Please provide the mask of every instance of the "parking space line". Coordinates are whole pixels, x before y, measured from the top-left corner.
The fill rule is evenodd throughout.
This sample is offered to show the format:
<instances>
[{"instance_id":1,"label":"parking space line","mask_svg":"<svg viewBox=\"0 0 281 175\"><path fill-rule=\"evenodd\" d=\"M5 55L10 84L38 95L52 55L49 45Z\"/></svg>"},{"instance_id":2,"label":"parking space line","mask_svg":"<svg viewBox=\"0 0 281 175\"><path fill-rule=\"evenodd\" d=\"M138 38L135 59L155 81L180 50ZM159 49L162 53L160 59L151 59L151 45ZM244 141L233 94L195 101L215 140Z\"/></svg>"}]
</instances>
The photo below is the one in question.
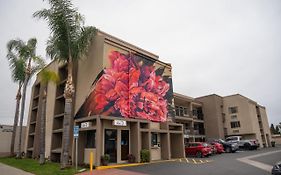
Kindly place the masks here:
<instances>
[{"instance_id":1,"label":"parking space line","mask_svg":"<svg viewBox=\"0 0 281 175\"><path fill-rule=\"evenodd\" d=\"M186 157L185 159L188 164L189 162L189 161Z\"/></svg>"},{"instance_id":2,"label":"parking space line","mask_svg":"<svg viewBox=\"0 0 281 175\"><path fill-rule=\"evenodd\" d=\"M196 160L194 159L192 159L194 164L197 164Z\"/></svg>"}]
</instances>

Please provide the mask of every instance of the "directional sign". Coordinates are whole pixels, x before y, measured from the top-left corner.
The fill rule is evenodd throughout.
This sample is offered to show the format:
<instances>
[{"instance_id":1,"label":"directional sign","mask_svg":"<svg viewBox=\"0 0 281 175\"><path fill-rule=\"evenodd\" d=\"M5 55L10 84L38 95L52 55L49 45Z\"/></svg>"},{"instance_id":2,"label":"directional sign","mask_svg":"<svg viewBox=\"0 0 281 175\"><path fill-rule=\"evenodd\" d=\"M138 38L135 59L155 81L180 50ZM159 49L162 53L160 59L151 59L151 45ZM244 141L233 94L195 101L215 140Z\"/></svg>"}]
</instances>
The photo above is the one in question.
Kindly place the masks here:
<instances>
[{"instance_id":1,"label":"directional sign","mask_svg":"<svg viewBox=\"0 0 281 175\"><path fill-rule=\"evenodd\" d=\"M78 138L79 134L79 126L74 126L73 131L73 136L76 138Z\"/></svg>"}]
</instances>

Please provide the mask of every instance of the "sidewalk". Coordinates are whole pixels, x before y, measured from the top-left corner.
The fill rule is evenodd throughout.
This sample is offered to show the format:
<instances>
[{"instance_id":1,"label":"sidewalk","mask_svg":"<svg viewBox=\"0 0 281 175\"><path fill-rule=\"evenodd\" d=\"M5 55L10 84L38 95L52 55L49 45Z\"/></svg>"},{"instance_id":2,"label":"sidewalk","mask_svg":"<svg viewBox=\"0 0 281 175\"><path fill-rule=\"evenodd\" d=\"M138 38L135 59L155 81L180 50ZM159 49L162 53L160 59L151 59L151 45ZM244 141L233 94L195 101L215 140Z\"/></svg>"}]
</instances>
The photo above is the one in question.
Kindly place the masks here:
<instances>
[{"instance_id":1,"label":"sidewalk","mask_svg":"<svg viewBox=\"0 0 281 175\"><path fill-rule=\"evenodd\" d=\"M7 175L34 175L30 173L24 171L10 166L0 163L0 174Z\"/></svg>"}]
</instances>

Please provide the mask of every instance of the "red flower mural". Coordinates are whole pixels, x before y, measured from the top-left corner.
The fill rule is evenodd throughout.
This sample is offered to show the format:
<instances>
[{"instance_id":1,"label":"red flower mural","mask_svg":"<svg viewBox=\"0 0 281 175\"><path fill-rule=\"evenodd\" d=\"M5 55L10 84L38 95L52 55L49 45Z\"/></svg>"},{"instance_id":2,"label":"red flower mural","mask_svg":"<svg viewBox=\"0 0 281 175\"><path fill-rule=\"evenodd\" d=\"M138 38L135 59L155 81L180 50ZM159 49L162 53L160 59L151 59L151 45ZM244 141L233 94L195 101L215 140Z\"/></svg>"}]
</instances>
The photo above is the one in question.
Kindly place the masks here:
<instances>
[{"instance_id":1,"label":"red flower mural","mask_svg":"<svg viewBox=\"0 0 281 175\"><path fill-rule=\"evenodd\" d=\"M144 64L142 60L137 58L133 55L126 55L114 50L109 56L110 64L108 68L104 69L104 73L96 83L92 92L87 100L84 108L88 113L105 115L120 116L127 118L136 118L147 119L153 121L159 121L161 122L166 121L168 113L168 107L167 100L165 97L170 88L170 84L168 82L164 81L162 76L156 75L156 71L153 65Z\"/></svg>"}]
</instances>

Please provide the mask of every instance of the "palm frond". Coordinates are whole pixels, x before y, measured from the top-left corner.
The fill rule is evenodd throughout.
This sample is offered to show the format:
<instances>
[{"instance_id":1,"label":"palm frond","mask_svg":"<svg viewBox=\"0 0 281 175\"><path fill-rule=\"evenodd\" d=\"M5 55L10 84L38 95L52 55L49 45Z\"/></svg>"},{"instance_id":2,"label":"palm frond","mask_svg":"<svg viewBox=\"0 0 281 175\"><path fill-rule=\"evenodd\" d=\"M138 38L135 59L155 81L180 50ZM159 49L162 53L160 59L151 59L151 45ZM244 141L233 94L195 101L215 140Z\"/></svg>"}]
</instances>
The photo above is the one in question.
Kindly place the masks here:
<instances>
[{"instance_id":1,"label":"palm frond","mask_svg":"<svg viewBox=\"0 0 281 175\"><path fill-rule=\"evenodd\" d=\"M49 83L47 82L52 82L56 84L58 84L60 80L59 76L56 72L45 69L43 69L39 74L40 79L42 84L46 85L47 84Z\"/></svg>"},{"instance_id":2,"label":"palm frond","mask_svg":"<svg viewBox=\"0 0 281 175\"><path fill-rule=\"evenodd\" d=\"M53 0L49 0L50 7L49 9L45 9L38 11L33 14L34 17L39 18L46 20L51 31L51 36L47 42L47 46L46 50L47 54L53 59L67 62L70 58L74 60L77 59L88 50L84 47L88 47L91 40L94 32L90 30L95 28L86 28L82 27L84 24L84 17L78 12L76 8L74 8L70 0L59 0L61 1Z\"/></svg>"},{"instance_id":3,"label":"palm frond","mask_svg":"<svg viewBox=\"0 0 281 175\"><path fill-rule=\"evenodd\" d=\"M89 26L91 27L83 27L81 30L81 32L78 39L76 43L77 49L75 53L76 54L78 54L74 56L77 58L82 57L86 54L87 54L88 50L89 47L92 41L96 34L97 30L95 27Z\"/></svg>"}]
</instances>

